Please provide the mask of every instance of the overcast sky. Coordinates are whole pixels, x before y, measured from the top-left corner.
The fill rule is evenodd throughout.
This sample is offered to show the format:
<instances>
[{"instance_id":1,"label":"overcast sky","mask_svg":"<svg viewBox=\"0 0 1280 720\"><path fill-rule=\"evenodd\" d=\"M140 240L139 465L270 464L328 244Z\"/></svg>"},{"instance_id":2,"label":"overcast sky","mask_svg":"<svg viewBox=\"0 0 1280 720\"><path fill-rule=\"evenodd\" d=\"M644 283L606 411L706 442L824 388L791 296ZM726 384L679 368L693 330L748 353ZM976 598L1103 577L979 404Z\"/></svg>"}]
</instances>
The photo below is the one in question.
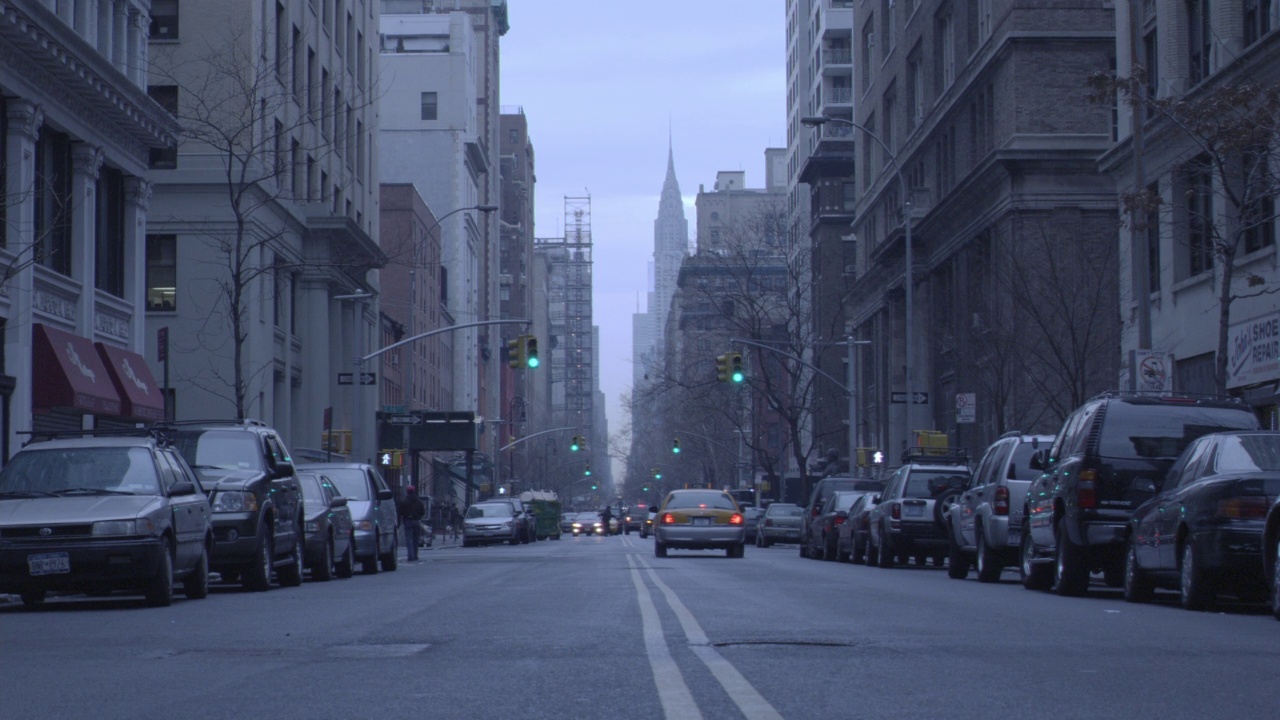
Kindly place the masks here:
<instances>
[{"instance_id":1,"label":"overcast sky","mask_svg":"<svg viewBox=\"0 0 1280 720\"><path fill-rule=\"evenodd\" d=\"M510 31L501 39L501 100L503 107L523 107L535 153L535 236L563 237L565 197L591 196L593 245L594 318L601 331L601 379L611 434L616 434L627 421L619 401L630 389L632 374L631 317L638 307L644 311L654 244L653 227L666 168L669 127L677 172L691 234L695 232L694 201L700 184L712 187L718 170L746 170L748 187L764 186L764 149L785 146L785 22L783 0L648 0L639 3L610 0L509 0Z\"/></svg>"}]
</instances>

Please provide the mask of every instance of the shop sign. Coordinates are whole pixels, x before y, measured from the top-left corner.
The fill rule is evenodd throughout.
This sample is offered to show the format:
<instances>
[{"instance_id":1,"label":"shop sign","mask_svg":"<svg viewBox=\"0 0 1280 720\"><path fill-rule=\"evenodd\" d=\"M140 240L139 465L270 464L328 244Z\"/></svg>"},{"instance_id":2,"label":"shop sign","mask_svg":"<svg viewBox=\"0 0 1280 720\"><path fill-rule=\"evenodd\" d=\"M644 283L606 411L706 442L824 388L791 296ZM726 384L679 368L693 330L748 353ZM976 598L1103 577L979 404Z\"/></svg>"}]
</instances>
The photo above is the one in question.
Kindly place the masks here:
<instances>
[{"instance_id":1,"label":"shop sign","mask_svg":"<svg viewBox=\"0 0 1280 720\"><path fill-rule=\"evenodd\" d=\"M1280 312L1275 312L1245 322L1234 324L1229 328L1228 339L1227 388L1235 388L1273 380L1280 378Z\"/></svg>"}]
</instances>

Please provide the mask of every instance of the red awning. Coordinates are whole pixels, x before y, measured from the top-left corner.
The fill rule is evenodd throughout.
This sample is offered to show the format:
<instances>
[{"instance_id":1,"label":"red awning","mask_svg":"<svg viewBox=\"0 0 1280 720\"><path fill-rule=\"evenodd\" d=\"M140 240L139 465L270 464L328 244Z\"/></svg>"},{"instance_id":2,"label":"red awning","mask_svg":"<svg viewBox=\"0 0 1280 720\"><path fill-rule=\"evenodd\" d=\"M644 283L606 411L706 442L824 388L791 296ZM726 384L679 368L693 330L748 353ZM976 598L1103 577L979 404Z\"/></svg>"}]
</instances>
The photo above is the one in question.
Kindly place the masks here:
<instances>
[{"instance_id":1,"label":"red awning","mask_svg":"<svg viewBox=\"0 0 1280 720\"><path fill-rule=\"evenodd\" d=\"M119 415L121 407L120 398L91 340L37 323L33 326L33 412L48 412L56 407L103 415Z\"/></svg>"},{"instance_id":2,"label":"red awning","mask_svg":"<svg viewBox=\"0 0 1280 720\"><path fill-rule=\"evenodd\" d=\"M165 419L164 400L160 389L154 379L144 358L140 354L96 341L95 346L100 357L105 365L122 403L121 415L128 418L150 421L161 421Z\"/></svg>"}]
</instances>

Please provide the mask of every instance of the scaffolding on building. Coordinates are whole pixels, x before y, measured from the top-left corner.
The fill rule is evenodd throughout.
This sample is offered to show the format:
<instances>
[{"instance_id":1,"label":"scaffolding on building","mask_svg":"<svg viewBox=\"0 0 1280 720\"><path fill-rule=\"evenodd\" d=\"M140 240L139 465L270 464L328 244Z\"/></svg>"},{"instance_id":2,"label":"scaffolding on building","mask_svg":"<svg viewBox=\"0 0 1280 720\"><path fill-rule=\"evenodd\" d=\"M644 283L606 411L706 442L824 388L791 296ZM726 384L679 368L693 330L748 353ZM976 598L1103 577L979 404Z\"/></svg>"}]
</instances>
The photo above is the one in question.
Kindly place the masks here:
<instances>
[{"instance_id":1,"label":"scaffolding on building","mask_svg":"<svg viewBox=\"0 0 1280 720\"><path fill-rule=\"evenodd\" d=\"M542 238L534 240L536 251L545 254L550 262L548 309L551 338L550 366L552 390L552 412L556 424L587 429L594 426L594 360L595 356L592 305L592 249L590 196L584 197L565 197L565 236L561 238Z\"/></svg>"}]
</instances>

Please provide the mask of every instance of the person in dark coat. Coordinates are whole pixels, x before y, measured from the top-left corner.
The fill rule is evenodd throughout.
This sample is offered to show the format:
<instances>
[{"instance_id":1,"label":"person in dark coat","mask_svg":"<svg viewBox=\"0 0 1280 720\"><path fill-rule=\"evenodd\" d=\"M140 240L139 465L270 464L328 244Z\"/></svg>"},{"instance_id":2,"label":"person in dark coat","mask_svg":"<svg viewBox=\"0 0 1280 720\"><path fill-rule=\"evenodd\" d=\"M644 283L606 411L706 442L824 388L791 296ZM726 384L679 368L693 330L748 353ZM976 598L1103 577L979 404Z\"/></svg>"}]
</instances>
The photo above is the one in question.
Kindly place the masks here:
<instances>
[{"instance_id":1,"label":"person in dark coat","mask_svg":"<svg viewBox=\"0 0 1280 720\"><path fill-rule=\"evenodd\" d=\"M419 537L421 530L420 522L426 511L425 505L418 495L414 486L410 485L405 488L405 494L400 500L397 508L400 521L404 528L405 541L408 561L418 561Z\"/></svg>"}]
</instances>

